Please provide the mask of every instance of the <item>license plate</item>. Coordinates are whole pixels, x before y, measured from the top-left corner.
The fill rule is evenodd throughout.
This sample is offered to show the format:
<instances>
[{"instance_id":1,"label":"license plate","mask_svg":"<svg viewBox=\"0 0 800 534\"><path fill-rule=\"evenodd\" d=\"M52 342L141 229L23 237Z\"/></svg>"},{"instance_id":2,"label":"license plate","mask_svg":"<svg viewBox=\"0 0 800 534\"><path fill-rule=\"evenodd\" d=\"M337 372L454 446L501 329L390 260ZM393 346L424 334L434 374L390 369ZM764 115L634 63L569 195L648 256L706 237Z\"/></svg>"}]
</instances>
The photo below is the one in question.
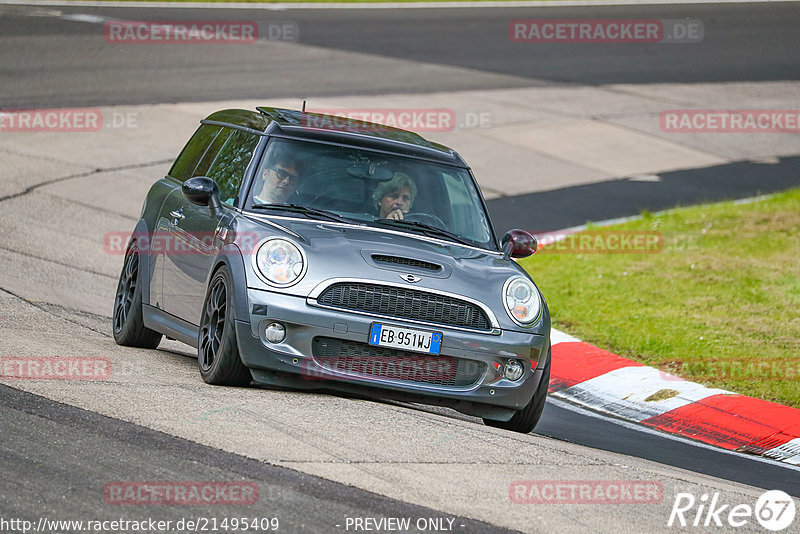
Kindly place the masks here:
<instances>
[{"instance_id":1,"label":"license plate","mask_svg":"<svg viewBox=\"0 0 800 534\"><path fill-rule=\"evenodd\" d=\"M395 348L399 349L430 354L439 354L443 337L441 332L431 332L386 325L379 323L372 323L370 331L369 344L375 346Z\"/></svg>"}]
</instances>

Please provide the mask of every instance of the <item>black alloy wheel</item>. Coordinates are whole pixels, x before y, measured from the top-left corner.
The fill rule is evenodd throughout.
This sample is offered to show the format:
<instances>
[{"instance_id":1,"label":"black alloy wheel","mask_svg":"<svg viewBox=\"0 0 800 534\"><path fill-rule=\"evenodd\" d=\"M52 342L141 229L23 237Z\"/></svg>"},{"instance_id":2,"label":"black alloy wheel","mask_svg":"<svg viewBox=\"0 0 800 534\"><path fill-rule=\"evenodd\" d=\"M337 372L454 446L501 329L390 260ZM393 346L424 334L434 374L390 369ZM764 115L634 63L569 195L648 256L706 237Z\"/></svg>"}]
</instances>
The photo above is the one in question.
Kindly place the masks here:
<instances>
[{"instance_id":1,"label":"black alloy wheel","mask_svg":"<svg viewBox=\"0 0 800 534\"><path fill-rule=\"evenodd\" d=\"M242 362L239 353L234 328L234 318L231 292L233 288L230 282L231 278L226 267L222 267L213 275L205 300L198 337L198 364L201 375L206 382L214 385L245 386L253 380L249 370Z\"/></svg>"}]
</instances>

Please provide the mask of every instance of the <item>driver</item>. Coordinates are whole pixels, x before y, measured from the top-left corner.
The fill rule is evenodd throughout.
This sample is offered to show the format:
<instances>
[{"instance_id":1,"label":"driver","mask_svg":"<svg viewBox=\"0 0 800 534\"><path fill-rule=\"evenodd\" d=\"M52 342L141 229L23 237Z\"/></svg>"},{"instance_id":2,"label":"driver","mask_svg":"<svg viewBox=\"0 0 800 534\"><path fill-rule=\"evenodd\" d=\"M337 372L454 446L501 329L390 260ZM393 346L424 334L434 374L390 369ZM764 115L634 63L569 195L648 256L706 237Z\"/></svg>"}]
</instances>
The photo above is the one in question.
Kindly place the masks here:
<instances>
[{"instance_id":1,"label":"driver","mask_svg":"<svg viewBox=\"0 0 800 534\"><path fill-rule=\"evenodd\" d=\"M296 156L287 152L279 152L273 159L273 163L262 170L263 185L260 191L254 195L254 201L258 203L285 203L296 194L297 185L305 169L304 163Z\"/></svg>"},{"instance_id":2,"label":"driver","mask_svg":"<svg viewBox=\"0 0 800 534\"><path fill-rule=\"evenodd\" d=\"M406 174L401 172L396 172L391 179L381 183L372 195L379 213L379 218L398 220L402 220L409 210L417 194L417 187L414 181Z\"/></svg>"}]
</instances>

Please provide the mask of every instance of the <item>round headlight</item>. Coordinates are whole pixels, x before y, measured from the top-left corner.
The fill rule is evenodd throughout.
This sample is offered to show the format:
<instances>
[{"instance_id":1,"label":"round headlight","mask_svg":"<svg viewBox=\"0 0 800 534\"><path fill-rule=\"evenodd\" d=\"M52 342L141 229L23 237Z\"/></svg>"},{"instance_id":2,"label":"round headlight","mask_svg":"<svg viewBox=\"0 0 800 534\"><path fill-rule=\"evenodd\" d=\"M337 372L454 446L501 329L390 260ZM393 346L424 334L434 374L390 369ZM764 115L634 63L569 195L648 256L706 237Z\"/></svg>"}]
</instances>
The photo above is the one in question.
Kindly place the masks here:
<instances>
[{"instance_id":1,"label":"round headlight","mask_svg":"<svg viewBox=\"0 0 800 534\"><path fill-rule=\"evenodd\" d=\"M280 286L287 286L292 284L300 278L304 271L304 258L299 248L290 241L278 238L265 241L259 248L256 257L256 265L261 274L271 283Z\"/></svg>"},{"instance_id":2,"label":"round headlight","mask_svg":"<svg viewBox=\"0 0 800 534\"><path fill-rule=\"evenodd\" d=\"M541 302L538 291L532 283L526 278L520 276L509 279L506 283L504 290L504 303L509 316L518 324L525 326L530 326L538 320L541 310Z\"/></svg>"}]
</instances>

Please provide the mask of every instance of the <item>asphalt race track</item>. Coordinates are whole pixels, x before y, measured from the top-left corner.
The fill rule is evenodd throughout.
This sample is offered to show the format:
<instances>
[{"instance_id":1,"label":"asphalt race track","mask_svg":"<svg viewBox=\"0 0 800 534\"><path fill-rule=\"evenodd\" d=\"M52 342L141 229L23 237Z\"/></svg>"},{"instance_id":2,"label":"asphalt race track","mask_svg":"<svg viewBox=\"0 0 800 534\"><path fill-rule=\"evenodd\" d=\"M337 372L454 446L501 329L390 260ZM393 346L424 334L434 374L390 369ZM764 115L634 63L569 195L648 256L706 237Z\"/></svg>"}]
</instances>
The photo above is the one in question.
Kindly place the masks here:
<instances>
[{"instance_id":1,"label":"asphalt race track","mask_svg":"<svg viewBox=\"0 0 800 534\"><path fill-rule=\"evenodd\" d=\"M0 131L0 154L11 179L0 191L0 359L9 355L109 357L115 371L110 381L78 383L4 380L0 386L0 532L11 531L1 519L156 519L175 521L188 518L279 517L281 532L347 532L348 518L436 519L456 532L664 532L677 493L719 494L725 504L753 503L765 489L780 489L800 499L800 469L724 451L640 429L558 402L549 402L537 431L525 437L486 427L478 420L444 409L320 393L210 387L201 381L190 348L167 340L153 352L116 347L110 335L110 314L121 258L96 253L104 229L131 229L148 185L164 171L198 114L193 104L212 101L322 98L467 92L576 89L621 84L649 89L654 84L795 83L800 77L800 6L792 2L601 7L389 9L177 9L0 5L0 108L129 106L170 117L185 114L179 126L163 121L164 139L153 136L133 154L115 154L114 143L141 142L141 132L121 131L117 141L77 149L72 139L37 134L22 142ZM617 176L590 181L566 178L556 187L536 186L523 194L493 195L489 202L496 227L555 229L698 202L753 196L800 185L800 145L768 163L733 156L719 164L659 172L657 183ZM701 44L542 45L534 52L508 40L508 22L519 18L623 18L703 20L705 37ZM260 43L256 46L115 46L103 41L103 22L113 20L256 20L263 28L279 20L297 25L299 40ZM249 506L118 506L104 500L104 488L117 481L244 481L258 485L259 502ZM509 485L518 480L658 481L664 498L647 505L559 504L514 504ZM762 531L755 521L737 531ZM692 104L675 95L675 106Z\"/></svg>"},{"instance_id":2,"label":"asphalt race track","mask_svg":"<svg viewBox=\"0 0 800 534\"><path fill-rule=\"evenodd\" d=\"M441 513L279 467L269 465L135 425L56 403L0 385L5 440L1 454L5 468L4 476L9 484L5 486L6 504L3 516L64 518L65 511L78 517L103 517L105 501L92 498L110 480L146 479L159 480L167 473L175 480L232 480L244 477L259 484L260 506L247 513L265 517L280 517L280 528L293 532L317 532L331 527L331 517L442 517ZM177 507L167 508L166 513L154 506L119 515L133 520L151 514L162 520L178 521L186 514ZM459 530L465 532L509 532L502 528L465 518L458 518ZM241 509L236 505L223 505L212 509L216 517L236 517ZM42 501L55 502L63 496L70 496L66 506L42 507ZM58 445L58 454L52 454L53 443ZM16 485L12 481L26 481Z\"/></svg>"},{"instance_id":3,"label":"asphalt race track","mask_svg":"<svg viewBox=\"0 0 800 534\"><path fill-rule=\"evenodd\" d=\"M545 85L591 85L603 83L681 83L782 80L797 80L800 74L796 51L800 46L798 7L791 1L766 4L692 4L676 6L623 6L567 8L373 10L196 10L42 7L31 17L29 8L2 5L0 36L4 41L0 64L4 77L1 107L100 105L224 100L228 99L423 92ZM101 30L103 20L252 20L262 25L286 21L298 23L298 44L351 53L347 56L327 55L320 57L276 41L268 48L219 45L199 52L195 47L105 46ZM703 21L705 36L700 45L616 44L600 47L582 43L538 45L535 49L508 40L509 20L539 18L597 18L642 19L694 19ZM421 76L408 62L421 62L439 67ZM99 24L65 18L76 14L100 17ZM374 57L396 59L390 70Z\"/></svg>"}]
</instances>

